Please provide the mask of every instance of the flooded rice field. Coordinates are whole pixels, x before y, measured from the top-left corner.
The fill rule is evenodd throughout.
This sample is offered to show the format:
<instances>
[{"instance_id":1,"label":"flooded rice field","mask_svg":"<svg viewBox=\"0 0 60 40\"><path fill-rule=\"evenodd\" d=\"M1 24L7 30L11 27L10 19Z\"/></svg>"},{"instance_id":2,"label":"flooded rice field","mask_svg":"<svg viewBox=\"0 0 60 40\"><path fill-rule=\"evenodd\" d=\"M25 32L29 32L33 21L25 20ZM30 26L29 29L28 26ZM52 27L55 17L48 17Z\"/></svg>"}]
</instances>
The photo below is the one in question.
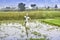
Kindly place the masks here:
<instances>
[{"instance_id":1,"label":"flooded rice field","mask_svg":"<svg viewBox=\"0 0 60 40\"><path fill-rule=\"evenodd\" d=\"M28 34L28 38L27 36L25 26L19 23L7 23L9 24L5 23L1 23L0 26L0 40L24 40L32 38L46 38L46 40L60 40L60 28L57 26L52 26L47 24L36 22L29 22L28 24L27 22L27 27L28 31L27 29Z\"/></svg>"}]
</instances>

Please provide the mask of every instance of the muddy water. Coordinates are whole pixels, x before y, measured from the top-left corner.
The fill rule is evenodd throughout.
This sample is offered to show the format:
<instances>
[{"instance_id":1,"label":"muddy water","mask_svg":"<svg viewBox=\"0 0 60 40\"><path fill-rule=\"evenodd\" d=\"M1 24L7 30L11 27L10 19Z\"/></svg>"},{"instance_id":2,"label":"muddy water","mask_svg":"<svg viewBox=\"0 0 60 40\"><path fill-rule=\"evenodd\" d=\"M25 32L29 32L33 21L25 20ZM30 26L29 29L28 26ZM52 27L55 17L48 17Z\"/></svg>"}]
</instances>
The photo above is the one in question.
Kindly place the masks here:
<instances>
[{"instance_id":1,"label":"muddy water","mask_svg":"<svg viewBox=\"0 0 60 40\"><path fill-rule=\"evenodd\" d=\"M28 33L28 37L27 37L25 29L25 26L22 26L22 25L18 23L13 23L15 24L11 23L7 24L5 23L0 25L0 40L24 40L28 38L28 39L31 38L45 38L51 40L60 40L60 28L56 26L52 26L47 24L36 22L29 22L27 26L28 28L29 26Z\"/></svg>"}]
</instances>

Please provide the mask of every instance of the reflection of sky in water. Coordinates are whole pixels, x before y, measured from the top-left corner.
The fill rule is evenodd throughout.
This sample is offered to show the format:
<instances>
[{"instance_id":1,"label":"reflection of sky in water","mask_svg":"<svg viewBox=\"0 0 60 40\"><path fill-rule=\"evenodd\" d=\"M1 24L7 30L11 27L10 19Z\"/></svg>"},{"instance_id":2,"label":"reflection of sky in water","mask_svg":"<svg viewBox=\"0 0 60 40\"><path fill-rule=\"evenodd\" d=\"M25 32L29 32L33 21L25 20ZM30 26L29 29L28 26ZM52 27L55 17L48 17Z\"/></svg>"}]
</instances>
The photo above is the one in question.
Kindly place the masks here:
<instances>
[{"instance_id":1,"label":"reflection of sky in water","mask_svg":"<svg viewBox=\"0 0 60 40\"><path fill-rule=\"evenodd\" d=\"M3 38L2 39L9 40L23 40L27 38L26 36L26 32L24 26L22 26L22 25L18 23L14 23L14 24L11 23L7 25L5 24L1 24L0 27L1 25L0 30L0 36L1 34L0 38L1 40L1 36L2 37L5 37ZM35 38L36 38L36 36L30 33L36 31L37 31L37 32L42 34L43 36L43 34L47 36L47 38L49 38L51 40L60 40L60 28L57 27L58 29L57 28L56 30L56 26L52 26L40 23L36 22L38 23L31 22L33 23L29 23L29 25L26 25L30 27L30 31L28 32L29 34L29 38L32 38L30 37ZM43 37L41 36L37 36L37 38ZM6 37L3 36L6 35ZM10 26L9 27L9 25L10 25ZM48 31L48 29L49 29L49 30ZM23 31L23 32L22 33L22 31Z\"/></svg>"}]
</instances>

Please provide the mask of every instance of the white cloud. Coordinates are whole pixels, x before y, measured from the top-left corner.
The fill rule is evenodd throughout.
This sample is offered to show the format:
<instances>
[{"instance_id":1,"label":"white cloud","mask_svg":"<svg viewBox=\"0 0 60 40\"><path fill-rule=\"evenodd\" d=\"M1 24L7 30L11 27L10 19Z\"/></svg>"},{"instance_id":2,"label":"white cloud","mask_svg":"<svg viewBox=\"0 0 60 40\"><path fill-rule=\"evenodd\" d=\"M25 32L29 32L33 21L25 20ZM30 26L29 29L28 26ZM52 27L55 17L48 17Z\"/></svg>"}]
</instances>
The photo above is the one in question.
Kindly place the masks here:
<instances>
[{"instance_id":1,"label":"white cloud","mask_svg":"<svg viewBox=\"0 0 60 40\"><path fill-rule=\"evenodd\" d=\"M58 8L60 8L60 5L58 5Z\"/></svg>"}]
</instances>

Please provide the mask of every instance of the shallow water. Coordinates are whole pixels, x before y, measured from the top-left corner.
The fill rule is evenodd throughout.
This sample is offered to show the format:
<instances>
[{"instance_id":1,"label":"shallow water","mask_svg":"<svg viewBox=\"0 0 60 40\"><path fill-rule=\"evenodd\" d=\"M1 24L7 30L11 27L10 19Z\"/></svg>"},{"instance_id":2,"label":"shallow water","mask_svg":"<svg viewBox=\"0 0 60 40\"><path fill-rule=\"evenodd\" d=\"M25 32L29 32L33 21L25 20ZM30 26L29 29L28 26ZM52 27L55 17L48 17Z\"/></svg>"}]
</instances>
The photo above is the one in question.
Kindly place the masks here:
<instances>
[{"instance_id":1,"label":"shallow water","mask_svg":"<svg viewBox=\"0 0 60 40\"><path fill-rule=\"evenodd\" d=\"M27 27L31 28L28 30L28 39L31 38L44 38L52 40L60 40L60 28L56 26L52 26L47 24L36 22L29 22L27 26ZM0 40L25 40L27 37L26 33L25 26L22 26L22 25L18 23L13 23L15 24L11 23L8 23L10 24L3 23L5 24L1 24L0 27ZM31 32L37 32L36 36L34 33L33 33ZM39 34L40 34L40 35L39 36Z\"/></svg>"}]
</instances>

